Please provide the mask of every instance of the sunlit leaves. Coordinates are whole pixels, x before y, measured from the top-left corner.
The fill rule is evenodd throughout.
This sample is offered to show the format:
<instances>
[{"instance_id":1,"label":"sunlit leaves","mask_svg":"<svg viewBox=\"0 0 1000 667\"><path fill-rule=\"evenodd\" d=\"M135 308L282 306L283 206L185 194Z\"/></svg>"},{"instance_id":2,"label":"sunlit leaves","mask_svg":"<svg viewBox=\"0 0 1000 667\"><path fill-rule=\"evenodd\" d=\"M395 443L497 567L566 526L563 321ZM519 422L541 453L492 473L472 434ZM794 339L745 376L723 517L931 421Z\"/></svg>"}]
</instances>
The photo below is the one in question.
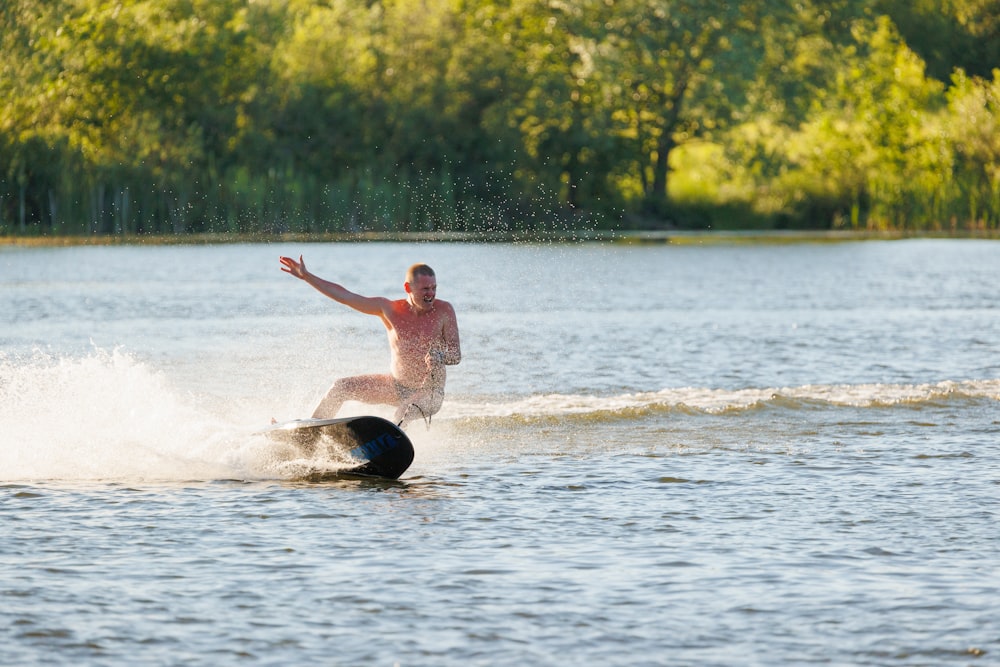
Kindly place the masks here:
<instances>
[{"instance_id":1,"label":"sunlit leaves","mask_svg":"<svg viewBox=\"0 0 1000 667\"><path fill-rule=\"evenodd\" d=\"M0 231L309 230L356 228L456 229L523 224L518 218L562 211L644 212L660 223L672 212L671 197L681 196L712 205L743 205L753 213L812 225L931 225L954 219L993 225L999 209L996 80L986 68L997 46L998 5L992 0L824 0L337 0L12 0L3 6L0 40ZM954 70L960 62L976 64L977 70Z\"/></svg>"},{"instance_id":2,"label":"sunlit leaves","mask_svg":"<svg viewBox=\"0 0 1000 667\"><path fill-rule=\"evenodd\" d=\"M962 212L976 223L994 227L1000 226L1000 69L994 69L991 81L968 76L962 71L957 72L948 95L949 101L946 130L955 148L956 168L966 184L968 209Z\"/></svg>"},{"instance_id":3,"label":"sunlit leaves","mask_svg":"<svg viewBox=\"0 0 1000 667\"><path fill-rule=\"evenodd\" d=\"M745 39L758 28L755 4L705 1L619 0L609 5L612 9L607 18L605 39L611 48L607 64L615 74L608 78L627 81L622 103L615 109L614 116L622 125L624 133L636 146L638 176L646 198L655 202L666 200L668 189L669 155L673 148L725 123L731 111L731 106L742 94L741 89L748 81L754 63L760 61L751 40ZM734 71L745 76L742 81L730 75ZM734 54L736 43L744 47Z\"/></svg>"}]
</instances>

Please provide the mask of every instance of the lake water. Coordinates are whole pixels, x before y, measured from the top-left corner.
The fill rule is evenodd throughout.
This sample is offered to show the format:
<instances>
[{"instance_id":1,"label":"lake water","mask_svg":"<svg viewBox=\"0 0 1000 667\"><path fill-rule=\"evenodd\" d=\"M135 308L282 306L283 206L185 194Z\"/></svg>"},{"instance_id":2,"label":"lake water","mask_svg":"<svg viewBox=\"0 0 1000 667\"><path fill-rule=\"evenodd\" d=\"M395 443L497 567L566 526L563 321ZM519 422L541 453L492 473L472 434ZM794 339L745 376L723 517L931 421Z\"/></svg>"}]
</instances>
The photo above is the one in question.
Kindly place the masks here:
<instances>
[{"instance_id":1,"label":"lake water","mask_svg":"<svg viewBox=\"0 0 1000 667\"><path fill-rule=\"evenodd\" d=\"M1000 242L908 239L888 242L674 245L283 244L144 247L0 248L0 663L12 665L982 665L1000 662ZM411 424L415 462L399 482L302 482L307 462L254 433L269 422L306 416L333 378L388 367L382 324L336 304L279 270L278 255L302 253L312 271L368 295L401 296L405 267L426 260L438 273L439 297L453 302L459 314L465 360L450 372L446 405L430 426Z\"/></svg>"}]
</instances>

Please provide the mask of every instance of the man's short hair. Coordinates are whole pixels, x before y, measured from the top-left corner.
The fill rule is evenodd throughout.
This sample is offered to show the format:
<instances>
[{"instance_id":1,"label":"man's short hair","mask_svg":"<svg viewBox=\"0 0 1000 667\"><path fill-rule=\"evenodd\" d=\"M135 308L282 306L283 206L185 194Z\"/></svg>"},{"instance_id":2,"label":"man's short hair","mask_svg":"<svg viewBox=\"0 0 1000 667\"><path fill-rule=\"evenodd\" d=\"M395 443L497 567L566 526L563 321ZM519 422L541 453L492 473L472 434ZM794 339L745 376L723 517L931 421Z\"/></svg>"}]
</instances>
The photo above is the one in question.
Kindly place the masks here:
<instances>
[{"instance_id":1,"label":"man's short hair","mask_svg":"<svg viewBox=\"0 0 1000 667\"><path fill-rule=\"evenodd\" d=\"M437 277L434 271L429 265L418 263L413 265L408 269L406 277L406 282L412 284L418 276Z\"/></svg>"}]
</instances>

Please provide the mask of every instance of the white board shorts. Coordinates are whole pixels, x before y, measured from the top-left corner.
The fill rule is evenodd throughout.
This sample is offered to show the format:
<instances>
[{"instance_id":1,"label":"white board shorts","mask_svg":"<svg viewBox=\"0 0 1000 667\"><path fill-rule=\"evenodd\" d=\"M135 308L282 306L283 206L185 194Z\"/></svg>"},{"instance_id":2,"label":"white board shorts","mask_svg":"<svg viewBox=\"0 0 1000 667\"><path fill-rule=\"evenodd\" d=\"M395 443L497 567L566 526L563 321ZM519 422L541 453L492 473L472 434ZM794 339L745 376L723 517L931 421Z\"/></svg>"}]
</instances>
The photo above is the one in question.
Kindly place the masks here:
<instances>
[{"instance_id":1,"label":"white board shorts","mask_svg":"<svg viewBox=\"0 0 1000 667\"><path fill-rule=\"evenodd\" d=\"M400 403L394 416L394 421L401 427L416 419L423 419L429 427L432 416L440 411L443 404L444 396L444 388L426 388L412 389L404 386L397 382L396 387L400 399Z\"/></svg>"}]
</instances>

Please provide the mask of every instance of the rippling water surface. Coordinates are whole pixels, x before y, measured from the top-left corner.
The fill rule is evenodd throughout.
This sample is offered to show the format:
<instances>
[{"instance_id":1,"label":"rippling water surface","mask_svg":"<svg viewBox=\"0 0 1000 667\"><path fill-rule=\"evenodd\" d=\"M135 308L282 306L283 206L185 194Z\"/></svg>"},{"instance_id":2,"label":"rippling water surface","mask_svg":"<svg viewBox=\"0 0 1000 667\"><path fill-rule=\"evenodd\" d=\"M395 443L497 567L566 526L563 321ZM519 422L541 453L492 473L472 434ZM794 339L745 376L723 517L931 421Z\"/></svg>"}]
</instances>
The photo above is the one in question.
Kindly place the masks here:
<instances>
[{"instance_id":1,"label":"rippling water surface","mask_svg":"<svg viewBox=\"0 0 1000 667\"><path fill-rule=\"evenodd\" d=\"M12 665L230 664L419 665L986 665L1000 661L1000 464L997 460L1000 425L1000 243L976 241L916 240L833 244L676 246L408 244L334 244L0 249L0 661ZM306 462L255 433L270 420L303 417L334 377L386 368L386 345L379 321L346 310L278 270L277 255L301 253L313 271L366 294L400 295L407 265L426 260L438 271L439 295L457 306L465 359L450 372L448 401L431 426L411 425L417 459L400 481L302 482Z\"/></svg>"}]
</instances>

